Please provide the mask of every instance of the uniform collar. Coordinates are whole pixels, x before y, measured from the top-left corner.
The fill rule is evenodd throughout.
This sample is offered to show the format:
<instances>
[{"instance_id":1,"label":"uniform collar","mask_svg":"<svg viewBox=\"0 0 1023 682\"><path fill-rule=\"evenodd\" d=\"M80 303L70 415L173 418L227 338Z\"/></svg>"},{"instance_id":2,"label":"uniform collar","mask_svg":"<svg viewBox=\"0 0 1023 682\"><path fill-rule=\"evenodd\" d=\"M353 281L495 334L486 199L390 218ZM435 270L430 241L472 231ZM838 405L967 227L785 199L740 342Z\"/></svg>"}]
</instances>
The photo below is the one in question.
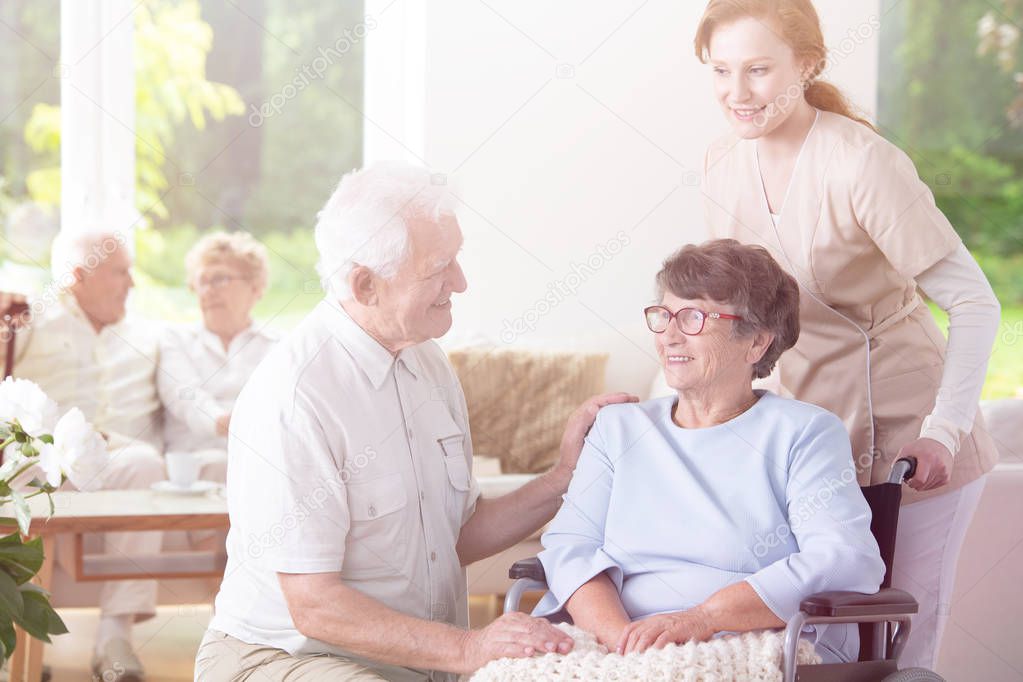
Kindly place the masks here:
<instances>
[{"instance_id":1,"label":"uniform collar","mask_svg":"<svg viewBox=\"0 0 1023 682\"><path fill-rule=\"evenodd\" d=\"M396 357L353 320L339 303L325 299L318 304L315 313L334 337L348 352L376 389L380 389L390 374L395 363L399 362L416 378L419 372L420 367L415 346L404 349Z\"/></svg>"}]
</instances>

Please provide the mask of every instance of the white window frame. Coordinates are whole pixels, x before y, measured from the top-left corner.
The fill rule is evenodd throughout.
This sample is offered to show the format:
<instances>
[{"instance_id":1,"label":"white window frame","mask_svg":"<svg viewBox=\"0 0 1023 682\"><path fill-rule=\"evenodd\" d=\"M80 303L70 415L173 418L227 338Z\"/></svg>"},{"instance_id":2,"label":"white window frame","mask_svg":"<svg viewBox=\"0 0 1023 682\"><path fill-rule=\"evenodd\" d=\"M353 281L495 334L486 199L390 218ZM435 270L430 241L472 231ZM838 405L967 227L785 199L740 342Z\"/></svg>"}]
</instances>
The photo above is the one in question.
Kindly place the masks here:
<instances>
[{"instance_id":1,"label":"white window frame","mask_svg":"<svg viewBox=\"0 0 1023 682\"><path fill-rule=\"evenodd\" d=\"M129 0L61 0L61 55L57 73L61 79L61 232L78 233L99 229L124 233L130 245L132 232L140 217L135 207L135 78L133 56L133 3Z\"/></svg>"}]
</instances>

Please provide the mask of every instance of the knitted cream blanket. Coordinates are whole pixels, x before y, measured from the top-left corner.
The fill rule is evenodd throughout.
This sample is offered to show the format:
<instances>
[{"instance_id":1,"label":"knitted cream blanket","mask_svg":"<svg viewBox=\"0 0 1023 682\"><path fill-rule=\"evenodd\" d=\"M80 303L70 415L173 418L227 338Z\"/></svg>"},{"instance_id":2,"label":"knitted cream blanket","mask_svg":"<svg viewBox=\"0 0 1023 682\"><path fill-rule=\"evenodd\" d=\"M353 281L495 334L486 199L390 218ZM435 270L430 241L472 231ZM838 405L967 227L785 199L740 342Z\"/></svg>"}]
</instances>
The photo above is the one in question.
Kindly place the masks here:
<instances>
[{"instance_id":1,"label":"knitted cream blanket","mask_svg":"<svg viewBox=\"0 0 1023 682\"><path fill-rule=\"evenodd\" d=\"M590 633L566 624L558 624L576 640L573 651L566 655L548 653L530 658L494 660L479 670L471 677L471 682L604 681L656 680L660 682L773 682L782 680L783 632L767 630L724 636L700 643L689 642L683 645L670 644L663 648L625 655L611 654ZM797 652L797 664L813 664L821 661L808 641L800 640Z\"/></svg>"}]
</instances>

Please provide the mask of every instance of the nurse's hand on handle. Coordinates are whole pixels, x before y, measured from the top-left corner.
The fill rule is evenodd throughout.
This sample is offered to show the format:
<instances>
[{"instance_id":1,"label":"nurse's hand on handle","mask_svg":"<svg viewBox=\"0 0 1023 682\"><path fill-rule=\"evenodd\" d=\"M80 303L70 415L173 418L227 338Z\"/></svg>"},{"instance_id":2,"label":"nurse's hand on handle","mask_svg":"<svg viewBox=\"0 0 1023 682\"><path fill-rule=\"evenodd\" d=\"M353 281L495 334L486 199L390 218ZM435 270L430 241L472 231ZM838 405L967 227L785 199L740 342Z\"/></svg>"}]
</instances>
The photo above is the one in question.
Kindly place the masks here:
<instances>
[{"instance_id":1,"label":"nurse's hand on handle","mask_svg":"<svg viewBox=\"0 0 1023 682\"><path fill-rule=\"evenodd\" d=\"M953 457L950 451L938 441L928 438L920 438L902 447L897 458L910 457L916 457L917 463L915 475L907 481L908 485L918 491L927 491L946 485L950 480L953 467Z\"/></svg>"}]
</instances>

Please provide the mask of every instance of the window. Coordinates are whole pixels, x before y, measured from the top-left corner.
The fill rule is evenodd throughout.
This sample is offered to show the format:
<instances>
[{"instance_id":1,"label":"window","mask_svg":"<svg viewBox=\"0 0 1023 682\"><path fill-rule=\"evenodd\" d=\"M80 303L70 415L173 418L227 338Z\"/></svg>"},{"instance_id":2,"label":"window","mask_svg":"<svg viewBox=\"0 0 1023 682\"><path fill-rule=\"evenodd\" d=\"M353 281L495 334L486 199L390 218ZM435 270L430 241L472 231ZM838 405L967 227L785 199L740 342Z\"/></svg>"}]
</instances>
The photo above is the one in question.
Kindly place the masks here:
<instances>
[{"instance_id":1,"label":"window","mask_svg":"<svg viewBox=\"0 0 1023 682\"><path fill-rule=\"evenodd\" d=\"M5 0L0 6L0 113L0 243L0 281L5 289L29 292L36 290L47 280L49 256L49 245L59 226L59 139L51 136L52 122L59 119L60 82L54 73L60 49L60 0Z\"/></svg>"},{"instance_id":2,"label":"window","mask_svg":"<svg viewBox=\"0 0 1023 682\"><path fill-rule=\"evenodd\" d=\"M362 2L327 3L316 0L141 0L64 1L66 36L59 36L60 0L5 0L0 7L0 63L5 74L2 85L0 214L7 230L0 251L6 288L16 270L26 293L40 290L51 239L56 232L61 195L61 144L82 150L73 158L103 157L94 164L103 179L88 187L93 170L83 164L62 169L65 181L81 186L83 204L106 203L97 212L112 229L132 230L136 246L136 289L130 304L135 313L166 320L198 319L198 309L184 282L184 255L201 234L214 230L246 230L266 245L271 255L271 285L254 315L283 327L304 314L322 296L314 269L316 254L312 234L315 216L342 174L362 164L362 94L364 41L373 23L364 19ZM62 68L96 77L97 91L89 91L88 78L66 85L74 128L61 131L60 95ZM117 206L134 193L135 212ZM128 138L121 146L105 144L110 135ZM127 103L127 112L108 105L107 99ZM40 253L25 255L23 243L33 245ZM65 228L80 211L65 217ZM47 230L36 228L45 215Z\"/></svg>"},{"instance_id":3,"label":"window","mask_svg":"<svg viewBox=\"0 0 1023 682\"><path fill-rule=\"evenodd\" d=\"M1023 395L1023 367L1018 363L1023 342L1023 204L1023 57L1020 43L1023 7L1011 0L965 0L949 3L884 0L881 45L879 119L882 133L912 157L922 178L934 191L938 205L945 212L987 274L1003 306L1003 321L990 366L984 398Z\"/></svg>"},{"instance_id":4,"label":"window","mask_svg":"<svg viewBox=\"0 0 1023 682\"><path fill-rule=\"evenodd\" d=\"M144 228L138 231L138 290L133 304L147 315L166 319L197 318L195 298L184 286L184 254L200 235L211 230L245 230L267 246L271 259L271 280L266 294L254 312L258 318L283 327L300 317L322 297L315 272L316 251L312 236L315 216L343 173L361 165L363 53L366 30L361 2L327 3L314 0L263 0L241 3L224 0L148 0L135 10L137 208L143 215Z\"/></svg>"}]
</instances>

